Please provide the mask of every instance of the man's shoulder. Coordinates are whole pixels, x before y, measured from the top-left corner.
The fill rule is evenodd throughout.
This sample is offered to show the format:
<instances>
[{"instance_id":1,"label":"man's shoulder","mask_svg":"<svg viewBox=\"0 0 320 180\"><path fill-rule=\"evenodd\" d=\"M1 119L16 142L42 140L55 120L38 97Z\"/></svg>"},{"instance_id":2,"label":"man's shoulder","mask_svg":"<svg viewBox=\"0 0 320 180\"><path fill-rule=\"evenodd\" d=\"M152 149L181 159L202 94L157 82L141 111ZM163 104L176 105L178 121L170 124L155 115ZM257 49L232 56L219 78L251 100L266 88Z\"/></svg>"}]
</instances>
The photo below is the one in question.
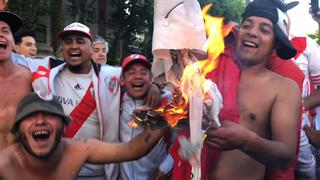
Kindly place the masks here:
<instances>
[{"instance_id":1,"label":"man's shoulder","mask_svg":"<svg viewBox=\"0 0 320 180\"><path fill-rule=\"evenodd\" d=\"M80 149L83 149L84 148L84 144L81 140L77 140L70 138L62 138L62 141L61 142L63 143L64 155L68 155L72 156L80 153ZM77 153L75 154L74 152L76 151Z\"/></svg>"},{"instance_id":2,"label":"man's shoulder","mask_svg":"<svg viewBox=\"0 0 320 180\"><path fill-rule=\"evenodd\" d=\"M272 86L276 89L284 89L289 90L289 89L293 90L295 89L299 90L299 88L297 82L295 82L292 78L283 76L274 72L271 71L271 80L273 85Z\"/></svg>"},{"instance_id":3,"label":"man's shoulder","mask_svg":"<svg viewBox=\"0 0 320 180\"><path fill-rule=\"evenodd\" d=\"M31 74L30 70L22 66L18 65L14 65L14 76L18 76L22 78L23 79L27 79L31 78Z\"/></svg>"},{"instance_id":4,"label":"man's shoulder","mask_svg":"<svg viewBox=\"0 0 320 180\"><path fill-rule=\"evenodd\" d=\"M4 150L3 150L0 152L0 169L2 169L1 167L6 167L8 163L9 164L13 162L12 161L13 158L10 152L12 151L10 149L6 149Z\"/></svg>"},{"instance_id":5,"label":"man's shoulder","mask_svg":"<svg viewBox=\"0 0 320 180\"><path fill-rule=\"evenodd\" d=\"M14 161L15 163L14 157L12 157L10 153L7 152L9 151L3 150L5 151L1 151L0 156L0 179L4 178L5 179L7 178L5 177L10 177L10 178L14 176L13 173L15 173L17 171ZM15 176L17 176L16 174Z\"/></svg>"},{"instance_id":6,"label":"man's shoulder","mask_svg":"<svg viewBox=\"0 0 320 180\"><path fill-rule=\"evenodd\" d=\"M63 146L65 150L70 150L74 151L73 150L85 147L88 143L89 145L90 140L86 139L79 139L81 140L77 139L67 138L62 138L62 140Z\"/></svg>"},{"instance_id":7,"label":"man's shoulder","mask_svg":"<svg viewBox=\"0 0 320 180\"><path fill-rule=\"evenodd\" d=\"M0 168L1 170L3 166L4 167L8 166L8 164L15 164L13 163L17 162L16 156L14 155L19 154L20 154L19 152L21 147L17 144L14 144L7 147L7 148L1 151L0 152Z\"/></svg>"}]
</instances>

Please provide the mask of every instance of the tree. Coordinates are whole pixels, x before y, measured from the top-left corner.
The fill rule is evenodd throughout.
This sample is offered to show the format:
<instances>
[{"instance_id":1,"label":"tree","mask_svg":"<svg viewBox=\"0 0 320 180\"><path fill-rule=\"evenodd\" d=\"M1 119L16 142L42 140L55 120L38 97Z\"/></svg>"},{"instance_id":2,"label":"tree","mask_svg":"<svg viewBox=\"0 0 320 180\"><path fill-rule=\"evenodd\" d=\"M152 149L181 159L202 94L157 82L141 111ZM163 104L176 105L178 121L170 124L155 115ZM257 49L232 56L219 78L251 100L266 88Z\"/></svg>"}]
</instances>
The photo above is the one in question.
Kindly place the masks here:
<instances>
[{"instance_id":1,"label":"tree","mask_svg":"<svg viewBox=\"0 0 320 180\"><path fill-rule=\"evenodd\" d=\"M320 43L319 34L320 34L320 30L318 29L317 31L311 34L308 34L309 37L314 40L318 43Z\"/></svg>"},{"instance_id":2,"label":"tree","mask_svg":"<svg viewBox=\"0 0 320 180\"><path fill-rule=\"evenodd\" d=\"M63 4L67 5L70 10L68 18L72 17L71 21L77 21L82 23L87 24L87 15L89 10L94 8L95 2L98 0L69 0L65 1L59 0L10 0L9 4L8 9L23 18L24 27L31 30L36 30L37 26L37 20L40 16L44 17L48 15L51 21L50 26L48 23L47 27L50 27L51 45L53 49L53 54L59 57L59 52L60 42L57 38L58 32L62 30L65 25L65 12L63 8ZM102 24L98 19L99 27L99 32L105 31L105 28L101 28L101 26L105 25L105 15L102 20ZM99 0L100 5L107 0ZM103 8L101 6L99 10Z\"/></svg>"},{"instance_id":3,"label":"tree","mask_svg":"<svg viewBox=\"0 0 320 180\"><path fill-rule=\"evenodd\" d=\"M55 35L65 26L65 12L63 8L63 4L68 4L71 9L71 13L69 19L72 17L71 21L78 21L88 25L89 26L93 23L98 23L98 34L99 34L107 38L111 45L111 48L109 52L109 60L113 60L112 64L119 63L122 58L127 55L134 52L142 53L151 58L153 23L153 10L154 0L50 0L10 0L9 6L9 10L14 12L23 17L25 26L30 29L35 29L36 27L37 18L40 16L50 15L51 21L50 29L52 40L51 45L56 56L58 54L59 42ZM233 20L239 23L241 18L241 14L243 11L246 0L199 0L201 6L213 2L213 8L211 8L210 13L215 16L224 16L226 21ZM96 8L98 9L97 22L88 22L87 19L88 11ZM104 8L108 1L114 11L109 17ZM106 26L112 30L106 31L105 26ZM97 1L99 8L94 6Z\"/></svg>"},{"instance_id":4,"label":"tree","mask_svg":"<svg viewBox=\"0 0 320 180\"><path fill-rule=\"evenodd\" d=\"M51 45L53 49L53 54L57 57L59 57L60 43L57 38L56 38L59 31L63 28L64 24L63 25L64 19L64 17L62 13L53 13L55 14L50 16L51 20L51 38L52 40ZM51 12L62 12L62 0L53 0L55 1L51 1Z\"/></svg>"},{"instance_id":5,"label":"tree","mask_svg":"<svg viewBox=\"0 0 320 180\"><path fill-rule=\"evenodd\" d=\"M111 59L118 60L116 59L122 58L129 53L136 51L144 54L149 57L152 57L151 53L152 43L153 21L153 0L112 0L116 4L115 6L117 10L111 17L111 22L110 26L115 28L114 33L114 37L111 42L112 46L110 53ZM245 4L245 0L215 0L213 6L209 13L215 16L224 16L226 21L232 20L239 23L241 19L241 13L243 12ZM212 2L212 0L199 0L199 2L202 7L207 4Z\"/></svg>"},{"instance_id":6,"label":"tree","mask_svg":"<svg viewBox=\"0 0 320 180\"><path fill-rule=\"evenodd\" d=\"M86 22L86 18L88 10L88 9L92 7L96 1L97 0L69 0L70 3L74 5L73 7L74 17L73 21L81 22L84 23Z\"/></svg>"},{"instance_id":7,"label":"tree","mask_svg":"<svg viewBox=\"0 0 320 180\"><path fill-rule=\"evenodd\" d=\"M27 28L33 30L36 28L37 22L36 24L38 16L42 15L46 15L49 13L48 9L50 9L48 4L46 0L11 0L8 2L8 6L7 6L9 11L13 12L18 15L23 19L23 26Z\"/></svg>"},{"instance_id":8,"label":"tree","mask_svg":"<svg viewBox=\"0 0 320 180\"><path fill-rule=\"evenodd\" d=\"M215 16L224 17L224 19L225 23L229 21L234 21L238 23L242 22L241 21L241 14L242 14L244 10L245 4L248 0L214 0L216 1L210 0L199 0L201 7L203 7L208 4L211 3L213 4L212 8L209 11L210 15Z\"/></svg>"},{"instance_id":9,"label":"tree","mask_svg":"<svg viewBox=\"0 0 320 180\"><path fill-rule=\"evenodd\" d=\"M153 22L153 0L113 0L113 3L115 3L115 7L117 10L111 16L110 22L110 26L114 28L113 34L113 38L111 38L111 44L110 59L114 60L113 64L120 61L118 60L121 59L127 55L133 53L140 53L144 54L149 57L151 57L152 40Z\"/></svg>"}]
</instances>

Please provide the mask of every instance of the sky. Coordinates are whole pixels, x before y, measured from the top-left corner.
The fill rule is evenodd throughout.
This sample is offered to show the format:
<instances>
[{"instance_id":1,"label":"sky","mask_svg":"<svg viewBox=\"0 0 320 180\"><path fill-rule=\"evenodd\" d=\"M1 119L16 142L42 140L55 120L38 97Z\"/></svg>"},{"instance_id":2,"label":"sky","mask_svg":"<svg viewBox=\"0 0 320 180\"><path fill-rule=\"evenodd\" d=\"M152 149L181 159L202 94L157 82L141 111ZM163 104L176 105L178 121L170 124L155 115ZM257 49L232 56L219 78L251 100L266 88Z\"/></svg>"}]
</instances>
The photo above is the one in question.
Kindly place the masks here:
<instances>
[{"instance_id":1,"label":"sky","mask_svg":"<svg viewBox=\"0 0 320 180\"><path fill-rule=\"evenodd\" d=\"M310 7L309 2L310 4L311 0L296 0L300 2L299 3L297 6L292 9L288 11L288 13L291 19L291 32L295 35L305 35L313 33L317 30L318 26L318 24L314 21L309 13L309 9ZM286 4L287 3L295 0L285 0Z\"/></svg>"}]
</instances>

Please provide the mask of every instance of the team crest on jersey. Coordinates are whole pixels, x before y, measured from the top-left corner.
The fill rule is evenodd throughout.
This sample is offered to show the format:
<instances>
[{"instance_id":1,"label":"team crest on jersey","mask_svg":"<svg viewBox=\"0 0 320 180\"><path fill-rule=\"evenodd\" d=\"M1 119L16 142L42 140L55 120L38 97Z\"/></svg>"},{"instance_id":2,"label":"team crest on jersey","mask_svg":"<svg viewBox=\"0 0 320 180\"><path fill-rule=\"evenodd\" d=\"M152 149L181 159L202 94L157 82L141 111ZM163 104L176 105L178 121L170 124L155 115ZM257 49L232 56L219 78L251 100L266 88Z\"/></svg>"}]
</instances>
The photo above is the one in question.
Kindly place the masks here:
<instances>
[{"instance_id":1,"label":"team crest on jersey","mask_svg":"<svg viewBox=\"0 0 320 180\"><path fill-rule=\"evenodd\" d=\"M111 93L116 94L117 90L118 92L119 85L119 81L117 77L113 76L114 77L109 78L111 77L106 77L105 80L108 89Z\"/></svg>"}]
</instances>

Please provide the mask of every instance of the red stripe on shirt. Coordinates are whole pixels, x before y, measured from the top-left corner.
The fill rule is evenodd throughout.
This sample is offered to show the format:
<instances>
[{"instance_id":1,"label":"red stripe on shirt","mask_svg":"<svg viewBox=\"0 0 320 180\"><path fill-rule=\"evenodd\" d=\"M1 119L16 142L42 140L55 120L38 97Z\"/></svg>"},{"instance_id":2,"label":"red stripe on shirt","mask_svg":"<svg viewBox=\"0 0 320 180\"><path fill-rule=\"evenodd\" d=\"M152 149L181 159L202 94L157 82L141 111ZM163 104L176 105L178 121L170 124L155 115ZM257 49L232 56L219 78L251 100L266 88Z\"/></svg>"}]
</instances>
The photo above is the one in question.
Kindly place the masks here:
<instances>
[{"instance_id":1,"label":"red stripe on shirt","mask_svg":"<svg viewBox=\"0 0 320 180\"><path fill-rule=\"evenodd\" d=\"M79 130L83 125L88 118L96 108L96 103L94 98L90 90L93 86L93 83L91 83L87 90L85 95L81 101L77 106L71 113L70 115L72 118L72 122L68 125L66 130L64 134L64 137L72 138Z\"/></svg>"}]
</instances>

